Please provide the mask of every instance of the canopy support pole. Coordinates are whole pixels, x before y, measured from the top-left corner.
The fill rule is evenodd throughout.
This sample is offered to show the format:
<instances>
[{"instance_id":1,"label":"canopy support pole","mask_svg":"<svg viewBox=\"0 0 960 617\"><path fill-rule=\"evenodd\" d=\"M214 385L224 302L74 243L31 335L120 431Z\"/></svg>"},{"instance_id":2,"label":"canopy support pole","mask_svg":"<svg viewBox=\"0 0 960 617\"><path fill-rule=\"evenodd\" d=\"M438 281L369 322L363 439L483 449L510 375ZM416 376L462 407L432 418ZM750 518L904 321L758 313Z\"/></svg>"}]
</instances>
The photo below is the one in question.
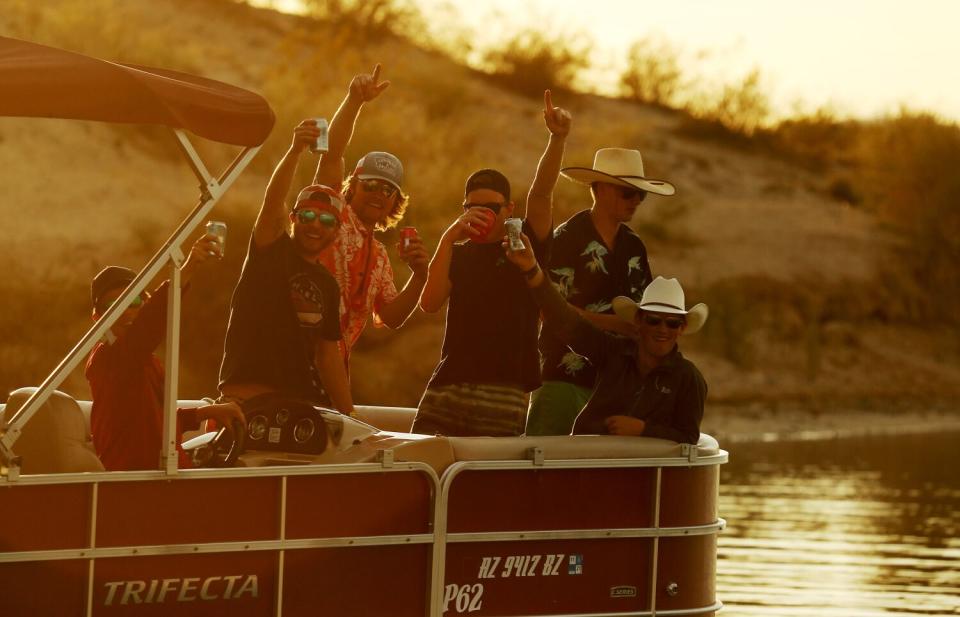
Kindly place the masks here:
<instances>
[{"instance_id":1,"label":"canopy support pole","mask_svg":"<svg viewBox=\"0 0 960 617\"><path fill-rule=\"evenodd\" d=\"M201 197L194 208L111 306L94 324L9 421L0 426L0 475L8 482L17 481L20 471L20 460L12 449L23 427L55 390L89 353L121 316L134 298L139 295L168 263L171 269L171 288L168 306L166 341L167 356L164 394L164 436L161 457L167 463L163 466L168 474L175 474L177 459L175 437L178 383L180 294L179 289L179 264L183 257L181 247L222 196L247 166L259 150L261 146L245 147L216 180L210 175L183 129L173 129L190 167L201 182Z\"/></svg>"}]
</instances>

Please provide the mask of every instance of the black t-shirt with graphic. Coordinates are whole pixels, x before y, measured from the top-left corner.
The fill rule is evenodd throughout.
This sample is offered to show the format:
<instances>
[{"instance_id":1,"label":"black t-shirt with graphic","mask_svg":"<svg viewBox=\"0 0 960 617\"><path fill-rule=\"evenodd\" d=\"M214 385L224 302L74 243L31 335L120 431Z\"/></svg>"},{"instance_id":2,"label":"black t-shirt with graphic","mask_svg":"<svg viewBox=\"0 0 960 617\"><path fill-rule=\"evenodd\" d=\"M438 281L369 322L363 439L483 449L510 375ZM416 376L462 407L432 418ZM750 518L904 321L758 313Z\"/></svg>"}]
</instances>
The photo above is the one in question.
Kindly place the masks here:
<instances>
[{"instance_id":1,"label":"black t-shirt with graphic","mask_svg":"<svg viewBox=\"0 0 960 617\"><path fill-rule=\"evenodd\" d=\"M335 279L323 266L307 262L297 254L292 238L284 234L267 247L256 247L252 237L238 283L233 295L222 364L220 370L220 387L232 383L254 383L270 386L285 394L328 405L329 401L314 367L314 351L318 340L338 341L341 337L339 314L339 290Z\"/></svg>"},{"instance_id":2,"label":"black t-shirt with graphic","mask_svg":"<svg viewBox=\"0 0 960 617\"><path fill-rule=\"evenodd\" d=\"M506 259L500 242L480 243L469 241L454 246L449 275L451 286L441 358L428 386L437 386L455 383L491 384L514 386L530 391L540 386L537 343L539 310L519 269ZM524 220L523 231L531 240L535 254L541 263L548 255L550 236L543 242L536 241L531 226Z\"/></svg>"},{"instance_id":3,"label":"black t-shirt with graphic","mask_svg":"<svg viewBox=\"0 0 960 617\"><path fill-rule=\"evenodd\" d=\"M555 229L548 270L552 283L569 303L588 312L612 314L612 299L618 296L627 296L638 302L652 277L645 247L638 235L625 225L619 225L612 252L606 245L594 226L589 209L576 214ZM548 323L541 331L539 344L543 362L542 377L544 381L562 381L593 389L597 372L588 359L572 351L550 332Z\"/></svg>"}]
</instances>

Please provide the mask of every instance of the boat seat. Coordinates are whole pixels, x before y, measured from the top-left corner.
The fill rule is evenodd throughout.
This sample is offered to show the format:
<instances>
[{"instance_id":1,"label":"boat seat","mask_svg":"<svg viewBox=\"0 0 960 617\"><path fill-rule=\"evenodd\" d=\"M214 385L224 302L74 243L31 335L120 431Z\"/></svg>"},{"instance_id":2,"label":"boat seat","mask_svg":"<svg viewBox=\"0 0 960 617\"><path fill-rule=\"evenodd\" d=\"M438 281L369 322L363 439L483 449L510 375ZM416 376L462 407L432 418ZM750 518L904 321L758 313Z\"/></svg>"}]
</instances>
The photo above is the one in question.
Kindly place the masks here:
<instances>
[{"instance_id":1,"label":"boat seat","mask_svg":"<svg viewBox=\"0 0 960 617\"><path fill-rule=\"evenodd\" d=\"M409 433L416 415L417 408L378 406L355 405L355 414L358 419L381 430L394 432Z\"/></svg>"},{"instance_id":2,"label":"boat seat","mask_svg":"<svg viewBox=\"0 0 960 617\"><path fill-rule=\"evenodd\" d=\"M668 440L646 437L594 435L557 436L481 437L448 437L457 461L496 460L525 460L530 458L531 449L540 448L545 460L582 459L597 459L685 457L684 445ZM699 457L719 453L719 444L712 436L701 433L697 448Z\"/></svg>"},{"instance_id":3,"label":"boat seat","mask_svg":"<svg viewBox=\"0 0 960 617\"><path fill-rule=\"evenodd\" d=\"M91 441L89 428L80 405L69 395L56 390L22 428L21 434L13 445L13 450L21 459L21 473L28 474L88 472L104 471L104 467L96 455ZM3 411L2 419L6 423L38 388L26 387L11 392Z\"/></svg>"}]
</instances>

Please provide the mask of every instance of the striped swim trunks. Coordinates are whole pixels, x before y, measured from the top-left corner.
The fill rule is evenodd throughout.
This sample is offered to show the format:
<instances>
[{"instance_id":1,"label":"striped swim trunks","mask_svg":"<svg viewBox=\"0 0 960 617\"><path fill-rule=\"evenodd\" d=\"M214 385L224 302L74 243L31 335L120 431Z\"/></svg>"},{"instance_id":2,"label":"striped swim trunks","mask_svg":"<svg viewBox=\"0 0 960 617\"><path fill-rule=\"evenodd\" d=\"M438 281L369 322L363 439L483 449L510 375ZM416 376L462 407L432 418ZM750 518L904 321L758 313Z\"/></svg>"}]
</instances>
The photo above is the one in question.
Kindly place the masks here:
<instances>
[{"instance_id":1,"label":"striped swim trunks","mask_svg":"<svg viewBox=\"0 0 960 617\"><path fill-rule=\"evenodd\" d=\"M422 434L452 436L514 436L522 434L525 426L528 396L521 388L496 385L460 383L427 388L420 402L411 432Z\"/></svg>"}]
</instances>

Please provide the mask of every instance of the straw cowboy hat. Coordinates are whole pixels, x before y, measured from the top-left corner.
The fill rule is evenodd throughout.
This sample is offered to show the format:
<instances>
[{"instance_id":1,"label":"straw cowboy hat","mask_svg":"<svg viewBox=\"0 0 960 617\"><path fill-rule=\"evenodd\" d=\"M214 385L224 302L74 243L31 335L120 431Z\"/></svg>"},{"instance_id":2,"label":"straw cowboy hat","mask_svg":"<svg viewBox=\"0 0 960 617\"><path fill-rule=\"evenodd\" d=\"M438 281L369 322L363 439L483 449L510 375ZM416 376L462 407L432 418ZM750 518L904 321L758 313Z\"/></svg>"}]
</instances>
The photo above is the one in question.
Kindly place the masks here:
<instances>
[{"instance_id":1,"label":"straw cowboy hat","mask_svg":"<svg viewBox=\"0 0 960 617\"><path fill-rule=\"evenodd\" d=\"M630 323L634 323L637 311L641 310L660 313L685 315L687 324L683 334L694 334L704 325L709 313L707 305L699 303L687 310L685 306L685 299L683 290L676 278L666 279L659 276L647 286L639 303L625 296L617 296L612 302L614 311L618 317Z\"/></svg>"},{"instance_id":2,"label":"straw cowboy hat","mask_svg":"<svg viewBox=\"0 0 960 617\"><path fill-rule=\"evenodd\" d=\"M585 184L600 182L631 187L662 195L674 195L675 187L669 182L645 177L640 151L620 148L606 148L596 151L593 168L573 167L568 167L561 170L562 174L573 181Z\"/></svg>"}]
</instances>

